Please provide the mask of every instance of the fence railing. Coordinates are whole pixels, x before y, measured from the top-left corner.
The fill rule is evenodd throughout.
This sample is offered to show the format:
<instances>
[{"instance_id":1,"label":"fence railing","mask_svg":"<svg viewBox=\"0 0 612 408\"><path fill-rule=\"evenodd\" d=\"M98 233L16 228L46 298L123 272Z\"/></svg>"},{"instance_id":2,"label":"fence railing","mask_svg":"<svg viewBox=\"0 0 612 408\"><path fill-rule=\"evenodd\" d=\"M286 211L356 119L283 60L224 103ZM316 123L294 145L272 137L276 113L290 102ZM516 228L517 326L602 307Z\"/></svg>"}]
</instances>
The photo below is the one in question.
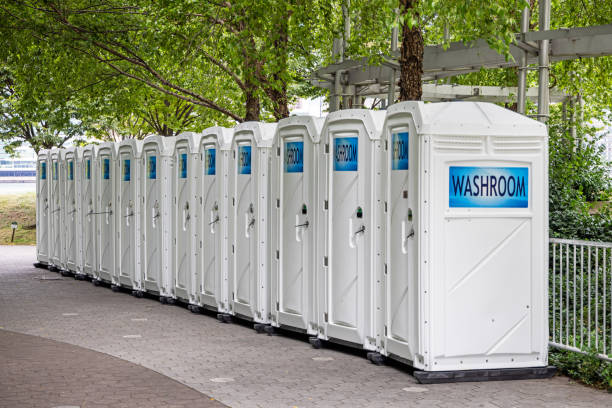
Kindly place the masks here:
<instances>
[{"instance_id":1,"label":"fence railing","mask_svg":"<svg viewBox=\"0 0 612 408\"><path fill-rule=\"evenodd\" d=\"M612 361L612 243L550 238L549 285L549 317L550 337L549 344L554 347L586 354L595 354L602 360Z\"/></svg>"}]
</instances>

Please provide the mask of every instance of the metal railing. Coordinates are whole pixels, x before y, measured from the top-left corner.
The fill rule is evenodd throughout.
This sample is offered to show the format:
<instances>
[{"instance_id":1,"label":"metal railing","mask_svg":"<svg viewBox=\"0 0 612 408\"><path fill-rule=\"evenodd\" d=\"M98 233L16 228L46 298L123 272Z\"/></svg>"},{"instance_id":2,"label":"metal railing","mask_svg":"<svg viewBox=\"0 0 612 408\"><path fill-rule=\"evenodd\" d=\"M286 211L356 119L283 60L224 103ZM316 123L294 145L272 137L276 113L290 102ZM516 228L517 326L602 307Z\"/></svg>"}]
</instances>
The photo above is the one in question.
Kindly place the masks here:
<instances>
[{"instance_id":1,"label":"metal railing","mask_svg":"<svg viewBox=\"0 0 612 408\"><path fill-rule=\"evenodd\" d=\"M593 354L603 360L612 361L612 243L550 238L549 287L549 323L550 331L549 344L554 347L586 354Z\"/></svg>"}]
</instances>

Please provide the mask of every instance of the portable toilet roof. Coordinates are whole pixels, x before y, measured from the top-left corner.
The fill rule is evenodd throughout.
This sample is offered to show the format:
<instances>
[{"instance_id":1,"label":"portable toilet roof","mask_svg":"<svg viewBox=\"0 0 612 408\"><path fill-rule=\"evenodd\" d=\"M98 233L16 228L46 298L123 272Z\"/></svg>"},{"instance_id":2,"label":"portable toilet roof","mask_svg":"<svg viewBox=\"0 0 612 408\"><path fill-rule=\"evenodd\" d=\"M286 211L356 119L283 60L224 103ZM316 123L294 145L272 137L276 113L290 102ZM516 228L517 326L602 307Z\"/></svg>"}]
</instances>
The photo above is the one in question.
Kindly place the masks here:
<instances>
[{"instance_id":1,"label":"portable toilet roof","mask_svg":"<svg viewBox=\"0 0 612 408\"><path fill-rule=\"evenodd\" d=\"M129 139L125 139L118 144L118 146L117 151L121 150L125 146L130 146L135 153L136 156L140 156L141 152L142 152L143 142L142 140L139 140L131 138Z\"/></svg>"},{"instance_id":2,"label":"portable toilet roof","mask_svg":"<svg viewBox=\"0 0 612 408\"><path fill-rule=\"evenodd\" d=\"M242 133L252 132L256 142L257 147L272 147L274 140L274 136L277 125L276 123L265 123L252 121L250 122L244 122L237 125L234 129L234 137L238 136Z\"/></svg>"},{"instance_id":3,"label":"portable toilet roof","mask_svg":"<svg viewBox=\"0 0 612 408\"><path fill-rule=\"evenodd\" d=\"M171 137L156 135L151 135L146 137L143 141L143 148L150 144L156 144L161 147L160 152L161 156L171 156L173 153L174 146L176 142L176 137Z\"/></svg>"},{"instance_id":4,"label":"portable toilet roof","mask_svg":"<svg viewBox=\"0 0 612 408\"><path fill-rule=\"evenodd\" d=\"M183 132L176 136L175 143L175 147L178 142L185 140L188 141L190 153L196 153L199 147L199 143L202 136L202 134L193 132Z\"/></svg>"},{"instance_id":5,"label":"portable toilet roof","mask_svg":"<svg viewBox=\"0 0 612 408\"><path fill-rule=\"evenodd\" d=\"M277 134L281 129L285 129L293 127L305 127L310 138L313 143L319 143L321 131L323 127L325 120L324 118L318 118L311 116L293 116L286 118L282 119L278 122L277 129Z\"/></svg>"},{"instance_id":6,"label":"portable toilet roof","mask_svg":"<svg viewBox=\"0 0 612 408\"><path fill-rule=\"evenodd\" d=\"M202 136L204 138L211 135L216 135L217 137L218 143L221 150L227 150L231 149L231 144L232 142L234 129L217 126L207 128L203 131Z\"/></svg>"},{"instance_id":7,"label":"portable toilet roof","mask_svg":"<svg viewBox=\"0 0 612 408\"><path fill-rule=\"evenodd\" d=\"M375 111L363 109L348 109L346 110L341 110L330 113L326 118L324 128L338 121L360 121L364 123L367 130L368 128L368 136L370 140L380 140L381 134L385 119L385 115L383 111Z\"/></svg>"}]
</instances>

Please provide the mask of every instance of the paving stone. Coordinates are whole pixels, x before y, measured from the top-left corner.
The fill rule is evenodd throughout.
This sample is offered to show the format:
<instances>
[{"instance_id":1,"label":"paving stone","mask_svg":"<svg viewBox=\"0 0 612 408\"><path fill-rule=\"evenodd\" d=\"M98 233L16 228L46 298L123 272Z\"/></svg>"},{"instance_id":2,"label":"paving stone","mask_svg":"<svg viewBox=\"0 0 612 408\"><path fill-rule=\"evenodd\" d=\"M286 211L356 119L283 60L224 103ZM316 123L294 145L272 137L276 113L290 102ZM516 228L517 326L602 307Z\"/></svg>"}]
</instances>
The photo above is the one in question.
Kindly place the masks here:
<instances>
[{"instance_id":1,"label":"paving stone","mask_svg":"<svg viewBox=\"0 0 612 408\"><path fill-rule=\"evenodd\" d=\"M0 247L0 328L55 340L108 354L160 373L232 407L389 407L404 407L463 406L476 407L611 406L612 396L570 381L565 377L540 380L445 384L421 386L399 365L375 366L360 355L336 346L315 350L308 343L306 338L259 335L248 325L219 323L213 314L192 314L182 307L165 305L148 298L140 299L70 278L55 280L39 280L43 274L49 278L59 278L57 274L32 268L36 250L31 247ZM35 397L50 406L49 389L57 389L55 376L44 380L45 388ZM103 370L80 374L85 382L94 383L104 376ZM109 378L104 387L118 390L114 395L125 395L119 391L123 383ZM152 394L164 398L169 389L164 384ZM407 387L426 387L428 392L414 393L403 391ZM28 387L17 388L18 383L7 381L12 391L27 392ZM210 378L234 378L234 382L213 383ZM62 406L61 395L57 392L52 402ZM169 398L166 404L178 404L182 402ZM18 406L37 406L35 400ZM121 336L136 334L142 338L125 338ZM315 361L321 357L332 357L330 361ZM143 387L147 383L137 382L134 386ZM150 407L165 405L151 402ZM190 400L191 406L203 406ZM40 362L44 362L47 357L39 356ZM63 316L64 312L78 315Z\"/></svg>"}]
</instances>

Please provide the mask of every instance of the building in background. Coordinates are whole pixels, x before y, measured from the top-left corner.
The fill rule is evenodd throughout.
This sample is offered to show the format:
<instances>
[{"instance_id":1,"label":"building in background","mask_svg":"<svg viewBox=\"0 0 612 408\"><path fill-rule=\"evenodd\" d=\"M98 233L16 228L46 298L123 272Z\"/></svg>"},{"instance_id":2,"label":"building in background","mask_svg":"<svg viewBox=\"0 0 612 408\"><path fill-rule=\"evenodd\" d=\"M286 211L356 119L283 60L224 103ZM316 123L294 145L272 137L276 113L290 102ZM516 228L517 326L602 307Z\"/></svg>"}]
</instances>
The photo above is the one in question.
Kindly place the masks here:
<instances>
[{"instance_id":1,"label":"building in background","mask_svg":"<svg viewBox=\"0 0 612 408\"><path fill-rule=\"evenodd\" d=\"M16 155L12 158L4 149L4 145L0 143L0 181L16 181L17 179L20 181L35 181L36 177L36 154L33 149L23 146L17 148Z\"/></svg>"}]
</instances>

